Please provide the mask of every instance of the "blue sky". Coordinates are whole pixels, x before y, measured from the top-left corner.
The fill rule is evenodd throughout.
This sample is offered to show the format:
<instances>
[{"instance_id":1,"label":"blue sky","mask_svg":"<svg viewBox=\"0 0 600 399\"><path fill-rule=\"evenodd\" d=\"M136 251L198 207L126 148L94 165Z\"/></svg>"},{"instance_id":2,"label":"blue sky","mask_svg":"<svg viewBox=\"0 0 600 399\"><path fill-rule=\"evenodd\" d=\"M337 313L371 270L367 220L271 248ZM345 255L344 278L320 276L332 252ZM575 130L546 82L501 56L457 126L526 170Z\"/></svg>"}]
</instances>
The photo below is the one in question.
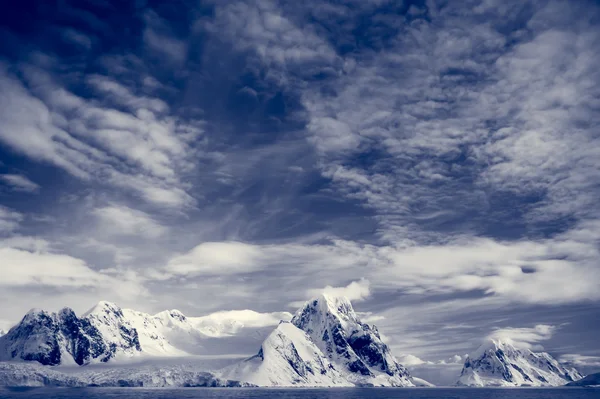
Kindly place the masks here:
<instances>
[{"instance_id":1,"label":"blue sky","mask_svg":"<svg viewBox=\"0 0 600 399\"><path fill-rule=\"evenodd\" d=\"M599 5L589 1L290 1L107 1L65 2L22 2L9 5L0 19L0 254L2 272L0 321L7 327L33 306L55 310L67 304L80 313L102 299L151 313L173 307L193 316L221 310L292 311L298 303L323 290L348 295L359 310L375 320L395 351L434 362L471 351L483 337L500 330L584 365L599 365L600 246L600 71Z\"/></svg>"}]
</instances>

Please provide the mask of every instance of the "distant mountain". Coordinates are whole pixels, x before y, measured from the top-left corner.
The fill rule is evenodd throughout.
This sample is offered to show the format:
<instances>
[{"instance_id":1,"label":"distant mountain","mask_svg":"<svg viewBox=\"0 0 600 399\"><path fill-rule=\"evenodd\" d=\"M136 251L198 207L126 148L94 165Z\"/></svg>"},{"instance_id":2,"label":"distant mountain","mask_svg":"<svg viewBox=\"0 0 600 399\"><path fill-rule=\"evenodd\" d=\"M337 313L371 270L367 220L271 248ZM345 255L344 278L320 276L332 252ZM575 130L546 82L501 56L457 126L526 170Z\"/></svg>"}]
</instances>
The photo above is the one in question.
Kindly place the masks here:
<instances>
[{"instance_id":1,"label":"distant mountain","mask_svg":"<svg viewBox=\"0 0 600 399\"><path fill-rule=\"evenodd\" d=\"M361 322L347 298L322 295L305 304L294 316L290 323L281 323L263 343L258 354L223 370L221 376L225 378L244 381L263 386L288 386L293 385L316 386L431 386L426 381L411 377L408 371L396 361L386 344L383 343L377 329Z\"/></svg>"},{"instance_id":2,"label":"distant mountain","mask_svg":"<svg viewBox=\"0 0 600 399\"><path fill-rule=\"evenodd\" d=\"M56 314L35 308L27 313L21 321L0 338L0 360L17 360L36 361L44 365L85 365L90 363L105 362L120 358L128 358L145 355L167 357L176 357L202 353L204 344L209 337L215 338L224 337L240 332L247 326L252 326L277 323L276 317L292 318L290 314L285 312L270 314L263 314L247 310L221 312L202 317L187 317L178 310L165 311L152 315L129 309L123 309L113 303L102 301L79 318L70 308L64 308Z\"/></svg>"},{"instance_id":3,"label":"distant mountain","mask_svg":"<svg viewBox=\"0 0 600 399\"><path fill-rule=\"evenodd\" d=\"M562 365L546 352L535 353L528 349L517 349L510 340L495 340L489 339L466 359L457 385L463 386L559 386L580 379L581 375L574 369Z\"/></svg>"},{"instance_id":4,"label":"distant mountain","mask_svg":"<svg viewBox=\"0 0 600 399\"><path fill-rule=\"evenodd\" d=\"M600 387L600 373L594 373L576 381L569 382L566 386L574 386L595 387Z\"/></svg>"}]
</instances>

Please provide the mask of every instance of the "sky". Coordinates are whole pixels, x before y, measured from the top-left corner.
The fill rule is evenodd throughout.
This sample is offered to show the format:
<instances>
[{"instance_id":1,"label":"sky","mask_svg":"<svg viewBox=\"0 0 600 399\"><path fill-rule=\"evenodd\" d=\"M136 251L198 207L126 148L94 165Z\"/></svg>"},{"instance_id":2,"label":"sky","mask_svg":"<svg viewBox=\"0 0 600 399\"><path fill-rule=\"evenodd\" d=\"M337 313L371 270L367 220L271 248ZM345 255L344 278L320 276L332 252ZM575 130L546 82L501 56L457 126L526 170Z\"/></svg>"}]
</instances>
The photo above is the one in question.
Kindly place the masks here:
<instances>
[{"instance_id":1,"label":"sky","mask_svg":"<svg viewBox=\"0 0 600 399\"><path fill-rule=\"evenodd\" d=\"M80 314L102 299L149 313L175 308L192 317L245 308L261 313L295 311L302 302L321 292L347 296L365 319L376 324L398 357L417 366L457 364L487 336L509 336L585 368L600 368L600 40L600 4L590 1L465 0L461 1L318 0L162 1L10 1L0 16L0 303L0 327L8 328L33 306L55 311L67 305Z\"/></svg>"}]
</instances>

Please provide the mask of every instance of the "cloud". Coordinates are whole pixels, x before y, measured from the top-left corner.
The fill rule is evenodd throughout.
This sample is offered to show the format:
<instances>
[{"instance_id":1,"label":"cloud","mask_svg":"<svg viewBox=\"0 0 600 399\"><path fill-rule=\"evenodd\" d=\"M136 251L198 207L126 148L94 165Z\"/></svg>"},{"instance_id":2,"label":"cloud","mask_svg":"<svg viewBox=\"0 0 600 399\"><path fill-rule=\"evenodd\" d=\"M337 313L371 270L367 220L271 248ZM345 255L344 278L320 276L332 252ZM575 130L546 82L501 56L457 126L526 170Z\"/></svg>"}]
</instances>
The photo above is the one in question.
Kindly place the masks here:
<instances>
[{"instance_id":1,"label":"cloud","mask_svg":"<svg viewBox=\"0 0 600 399\"><path fill-rule=\"evenodd\" d=\"M570 364L576 367L594 367L596 368L600 367L600 356L589 356L577 354L566 354L560 356L559 359L560 362Z\"/></svg>"},{"instance_id":2,"label":"cloud","mask_svg":"<svg viewBox=\"0 0 600 399\"><path fill-rule=\"evenodd\" d=\"M355 299L365 299L371 290L402 290L405 294L430 295L470 292L501 297L507 300L531 303L555 304L598 299L598 293L593 282L599 272L595 264L599 252L593 241L575 241L567 233L554 239L508 242L472 237L467 237L445 244L401 247L362 245L350 241L336 240L327 244L304 244L258 245L236 242L202 243L188 253L175 257L158 274L166 279L181 276L218 275L268 275L274 278L288 278L295 283L294 292L296 296L302 287L313 285L316 278L329 284L328 291L350 295ZM362 276L365 280L352 283L345 287L347 276ZM305 290L301 297L291 298L294 303L306 296ZM307 293L312 294L323 291L315 288Z\"/></svg>"},{"instance_id":3,"label":"cloud","mask_svg":"<svg viewBox=\"0 0 600 399\"><path fill-rule=\"evenodd\" d=\"M0 205L0 233L6 233L11 232L17 229L20 223L24 219L22 214L4 206Z\"/></svg>"},{"instance_id":4,"label":"cloud","mask_svg":"<svg viewBox=\"0 0 600 399\"><path fill-rule=\"evenodd\" d=\"M146 26L143 33L143 40L145 45L152 51L163 56L166 56L169 61L179 64L183 63L186 59L187 53L187 47L186 43L174 37L170 31L169 27L161 17L153 11L150 10L144 13L144 18Z\"/></svg>"},{"instance_id":5,"label":"cloud","mask_svg":"<svg viewBox=\"0 0 600 399\"><path fill-rule=\"evenodd\" d=\"M39 190L40 186L32 181L28 178L26 176L14 174L0 174L0 180L4 181L5 183L9 185L16 191L31 192L35 192Z\"/></svg>"},{"instance_id":6,"label":"cloud","mask_svg":"<svg viewBox=\"0 0 600 399\"><path fill-rule=\"evenodd\" d=\"M210 336L218 337L238 334L242 330L246 328L257 328L275 326L282 320L287 321L291 320L292 314L284 312L261 313L245 309L247 310L235 310L215 312L205 316L191 318L192 322L198 326L202 332Z\"/></svg>"},{"instance_id":7,"label":"cloud","mask_svg":"<svg viewBox=\"0 0 600 399\"><path fill-rule=\"evenodd\" d=\"M92 47L92 40L86 35L74 29L69 28L62 30L62 35L65 40L77 46L86 50L90 50Z\"/></svg>"},{"instance_id":8,"label":"cloud","mask_svg":"<svg viewBox=\"0 0 600 399\"><path fill-rule=\"evenodd\" d=\"M351 200L357 200L375 212L381 238L393 244L398 241L440 242L448 235L434 232L438 226L458 234L488 229L490 225L506 223L505 214L512 210L489 209L503 198L536 198L526 207L518 208L524 215L511 215L516 224L523 217L532 229L554 219L596 217L599 175L597 159L600 149L594 128L598 123L597 111L590 105L598 95L598 56L593 44L599 40L593 17L599 10L591 6L585 13L568 6L568 2L520 3L502 4L495 2L458 3L437 9L432 3L421 11L427 19L386 19L387 5L364 7L311 3L312 12L297 7L278 8L274 2L235 2L216 8L216 21L208 27L239 50L252 52L278 83L300 98L303 108L300 116L306 118L306 138L320 157L317 166L338 192ZM335 44L354 43L361 39L374 44L385 35L384 52L367 46L345 53L336 53ZM361 38L353 36L357 21L372 22L380 31L361 31ZM324 78L316 80L302 73L328 70ZM510 31L498 28L508 21L522 27ZM568 21L582 21L577 29ZM527 14L523 22L516 16ZM418 12L413 6L409 14Z\"/></svg>"},{"instance_id":9,"label":"cloud","mask_svg":"<svg viewBox=\"0 0 600 399\"><path fill-rule=\"evenodd\" d=\"M141 211L120 205L112 205L110 206L95 209L93 212L102 224L104 229L115 235L135 235L150 238L156 238L166 233L167 229L156 221L149 215Z\"/></svg>"},{"instance_id":10,"label":"cloud","mask_svg":"<svg viewBox=\"0 0 600 399\"><path fill-rule=\"evenodd\" d=\"M38 161L48 162L64 169L80 179L101 181L136 192L150 202L171 207L180 208L192 205L195 201L186 191L187 186L180 181L179 174L194 168L188 157L193 156L188 143L196 139L202 132L196 121L185 121L167 113L168 108L161 100L137 95L121 84L103 76L91 75L88 82L102 94L105 104L99 105L97 101L83 99L55 83L51 76L36 66L29 65L23 66L25 81L35 88L35 94L27 90L22 81L8 71L6 65L0 65L0 87L12 100L1 107L0 118L3 122L0 132L0 140L14 150ZM122 105L128 105L129 113L115 108Z\"/></svg>"},{"instance_id":11,"label":"cloud","mask_svg":"<svg viewBox=\"0 0 600 399\"><path fill-rule=\"evenodd\" d=\"M121 297L134 297L142 294L145 290L135 282L121 276L109 276L93 270L82 260L68 255L53 253L43 246L37 245L35 249L26 248L22 245L12 246L0 246L0 256L3 261L3 274L0 284L5 290L18 288L39 289L50 287L60 290L103 290L105 295L113 295Z\"/></svg>"},{"instance_id":12,"label":"cloud","mask_svg":"<svg viewBox=\"0 0 600 399\"><path fill-rule=\"evenodd\" d=\"M539 344L540 341L545 341L552 338L557 328L556 326L542 324L538 324L531 328L514 328L510 327L497 329L488 335L488 338L500 340L508 340L510 341L519 347L523 347L533 349L544 349Z\"/></svg>"},{"instance_id":13,"label":"cloud","mask_svg":"<svg viewBox=\"0 0 600 399\"><path fill-rule=\"evenodd\" d=\"M197 246L189 252L185 254L177 256L170 260L164 271L176 275L217 275L243 273L251 272L263 268L259 261L261 253L259 249L251 245L236 242L214 243L208 242Z\"/></svg>"},{"instance_id":14,"label":"cloud","mask_svg":"<svg viewBox=\"0 0 600 399\"><path fill-rule=\"evenodd\" d=\"M221 4L216 7L214 21L203 24L203 28L212 33L221 35L221 40L228 40L240 51L250 51L256 54L262 63L277 68L281 67L293 69L300 72L299 67L304 67L311 71L310 66L323 62L334 62L337 58L335 51L309 26L299 27L285 15L275 2L271 1L249 2L235 1ZM284 74L278 74L278 78L287 79Z\"/></svg>"},{"instance_id":15,"label":"cloud","mask_svg":"<svg viewBox=\"0 0 600 399\"><path fill-rule=\"evenodd\" d=\"M339 287L327 286L322 289L312 289L307 291L307 300L321 294L326 294L337 297L338 296L342 296L347 298L353 302L358 302L363 301L371 295L370 286L370 282L364 278L358 281L354 281L343 287ZM295 307L299 307L303 305L304 301L291 302L290 306ZM369 320L376 320L379 318L376 317Z\"/></svg>"}]
</instances>

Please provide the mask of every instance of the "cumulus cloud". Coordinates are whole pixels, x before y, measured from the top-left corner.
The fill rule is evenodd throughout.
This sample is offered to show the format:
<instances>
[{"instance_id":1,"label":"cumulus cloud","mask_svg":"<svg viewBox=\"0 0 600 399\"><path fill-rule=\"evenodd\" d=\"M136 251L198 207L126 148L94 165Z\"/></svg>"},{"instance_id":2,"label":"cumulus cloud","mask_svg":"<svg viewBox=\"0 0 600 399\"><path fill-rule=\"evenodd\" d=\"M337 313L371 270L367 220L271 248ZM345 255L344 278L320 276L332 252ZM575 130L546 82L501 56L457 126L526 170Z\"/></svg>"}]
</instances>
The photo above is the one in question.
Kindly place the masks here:
<instances>
[{"instance_id":1,"label":"cumulus cloud","mask_svg":"<svg viewBox=\"0 0 600 399\"><path fill-rule=\"evenodd\" d=\"M16 191L31 192L35 192L39 190L40 186L36 183L35 183L25 176L16 174L1 174L0 178L4 183L12 187L12 189Z\"/></svg>"}]
</instances>

